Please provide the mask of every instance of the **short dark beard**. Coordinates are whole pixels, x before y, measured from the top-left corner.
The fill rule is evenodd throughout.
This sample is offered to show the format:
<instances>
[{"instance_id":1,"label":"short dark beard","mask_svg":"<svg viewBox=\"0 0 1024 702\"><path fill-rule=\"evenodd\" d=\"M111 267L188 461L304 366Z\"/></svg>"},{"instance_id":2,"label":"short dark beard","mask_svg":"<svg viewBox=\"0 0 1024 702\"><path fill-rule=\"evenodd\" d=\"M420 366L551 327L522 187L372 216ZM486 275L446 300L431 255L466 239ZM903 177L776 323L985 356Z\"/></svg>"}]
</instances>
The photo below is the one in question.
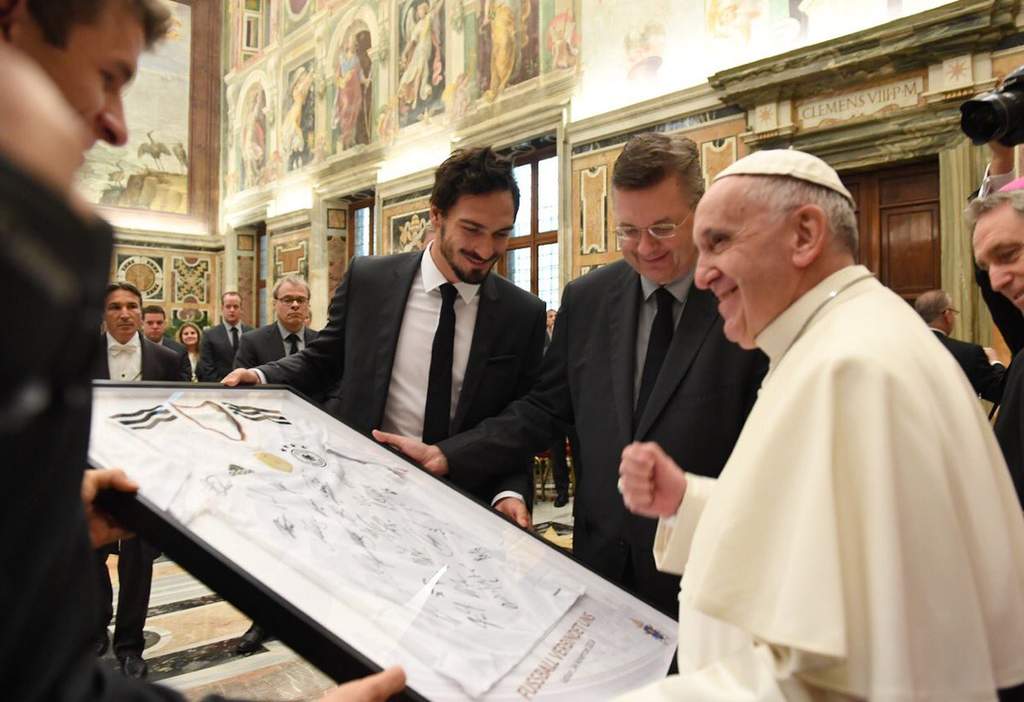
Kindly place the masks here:
<instances>
[{"instance_id":1,"label":"short dark beard","mask_svg":"<svg viewBox=\"0 0 1024 702\"><path fill-rule=\"evenodd\" d=\"M483 283L497 261L492 262L491 267L482 272L475 270L464 270L457 264L456 259L455 252L450 250L446 244L445 231L445 225L441 223L438 235L438 243L442 255L460 281L466 283L476 285Z\"/></svg>"}]
</instances>

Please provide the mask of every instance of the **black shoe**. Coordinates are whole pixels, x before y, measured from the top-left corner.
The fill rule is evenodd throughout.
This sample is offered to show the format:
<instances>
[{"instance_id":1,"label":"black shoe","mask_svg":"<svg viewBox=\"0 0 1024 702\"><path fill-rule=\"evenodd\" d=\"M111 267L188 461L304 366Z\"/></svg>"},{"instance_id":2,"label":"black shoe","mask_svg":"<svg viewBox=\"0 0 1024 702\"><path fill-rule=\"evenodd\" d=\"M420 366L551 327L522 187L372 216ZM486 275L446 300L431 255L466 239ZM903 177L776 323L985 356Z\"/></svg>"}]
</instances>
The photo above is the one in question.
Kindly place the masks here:
<instances>
[{"instance_id":1,"label":"black shoe","mask_svg":"<svg viewBox=\"0 0 1024 702\"><path fill-rule=\"evenodd\" d=\"M252 653L260 649L267 636L263 629L254 623L245 634L240 639L236 647L236 652L244 654Z\"/></svg>"},{"instance_id":2,"label":"black shoe","mask_svg":"<svg viewBox=\"0 0 1024 702\"><path fill-rule=\"evenodd\" d=\"M141 679L146 677L148 673L148 666L144 660L139 656L133 655L127 655L121 661L121 670L123 675L128 678L137 679Z\"/></svg>"},{"instance_id":3,"label":"black shoe","mask_svg":"<svg viewBox=\"0 0 1024 702\"><path fill-rule=\"evenodd\" d=\"M558 493L554 502L554 507L558 508L562 507L568 504L569 498L567 493Z\"/></svg>"},{"instance_id":4,"label":"black shoe","mask_svg":"<svg viewBox=\"0 0 1024 702\"><path fill-rule=\"evenodd\" d=\"M97 657L101 657L108 651L110 644L110 639L109 634L105 629L102 634L97 639L95 643L95 648Z\"/></svg>"}]
</instances>

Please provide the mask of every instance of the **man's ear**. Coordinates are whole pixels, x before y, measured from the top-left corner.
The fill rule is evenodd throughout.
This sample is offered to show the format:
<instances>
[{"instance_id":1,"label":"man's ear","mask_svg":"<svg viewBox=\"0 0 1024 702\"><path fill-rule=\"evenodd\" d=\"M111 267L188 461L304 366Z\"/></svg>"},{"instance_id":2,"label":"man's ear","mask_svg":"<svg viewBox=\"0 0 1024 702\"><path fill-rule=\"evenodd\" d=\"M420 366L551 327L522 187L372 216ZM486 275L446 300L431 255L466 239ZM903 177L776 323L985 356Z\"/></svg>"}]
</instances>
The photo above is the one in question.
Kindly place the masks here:
<instances>
[{"instance_id":1,"label":"man's ear","mask_svg":"<svg viewBox=\"0 0 1024 702\"><path fill-rule=\"evenodd\" d=\"M431 204L430 209L430 222L435 232L440 232L440 222L443 215L437 206Z\"/></svg>"},{"instance_id":2,"label":"man's ear","mask_svg":"<svg viewBox=\"0 0 1024 702\"><path fill-rule=\"evenodd\" d=\"M793 229L793 245L792 256L793 264L798 268L806 268L813 264L820 256L828 244L830 236L826 214L821 208L815 205L808 204L795 209L791 214Z\"/></svg>"}]
</instances>

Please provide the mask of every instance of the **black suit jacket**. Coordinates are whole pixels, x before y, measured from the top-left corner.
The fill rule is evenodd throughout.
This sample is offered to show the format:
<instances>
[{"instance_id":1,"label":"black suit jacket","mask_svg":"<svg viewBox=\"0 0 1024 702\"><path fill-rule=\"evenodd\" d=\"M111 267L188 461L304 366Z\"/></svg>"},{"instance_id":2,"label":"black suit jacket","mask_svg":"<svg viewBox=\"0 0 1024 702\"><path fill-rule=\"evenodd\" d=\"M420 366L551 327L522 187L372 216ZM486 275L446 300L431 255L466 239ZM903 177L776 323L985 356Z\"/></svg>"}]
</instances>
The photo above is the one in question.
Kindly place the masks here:
<instances>
[{"instance_id":1,"label":"black suit jacket","mask_svg":"<svg viewBox=\"0 0 1024 702\"><path fill-rule=\"evenodd\" d=\"M197 380L201 382L220 382L234 367L235 351L231 344L226 327L221 323L204 330L200 347L200 356L196 369ZM241 323L239 338L246 333L254 329L250 326Z\"/></svg>"},{"instance_id":2,"label":"black suit jacket","mask_svg":"<svg viewBox=\"0 0 1024 702\"><path fill-rule=\"evenodd\" d=\"M261 368L269 382L289 384L306 393L331 385L340 378L339 394L334 411L342 421L366 435L382 425L397 343L411 285L420 267L422 252L380 257L354 258L331 303L328 324L304 351ZM453 432L464 431L497 414L514 399L526 394L534 382L542 355L546 310L543 302L493 273L481 284L479 307L462 389L451 425ZM501 490L514 490L530 500L532 451L521 448L493 455L465 470L453 471L450 480L487 503Z\"/></svg>"},{"instance_id":3,"label":"black suit jacket","mask_svg":"<svg viewBox=\"0 0 1024 702\"><path fill-rule=\"evenodd\" d=\"M941 332L933 329L936 338L949 350L963 370L976 393L985 400L998 404L1002 398L1006 372L1006 368L1000 364L991 364L981 346L952 338Z\"/></svg>"},{"instance_id":4,"label":"black suit jacket","mask_svg":"<svg viewBox=\"0 0 1024 702\"><path fill-rule=\"evenodd\" d=\"M276 321L269 324L243 334L240 338L238 350L234 360L234 368L253 368L285 357L287 353L286 345L281 335ZM302 334L304 342L307 346L318 337L318 332L304 327ZM322 391L311 395L322 394Z\"/></svg>"},{"instance_id":5,"label":"black suit jacket","mask_svg":"<svg viewBox=\"0 0 1024 702\"><path fill-rule=\"evenodd\" d=\"M169 348L151 342L139 333L142 357L141 361L142 381L187 382L191 380L191 371L182 367L179 355ZM107 345L107 339L105 334L100 334L100 351L97 355L97 364L95 370L94 378L102 380L110 380L108 360L106 349Z\"/></svg>"},{"instance_id":6,"label":"black suit jacket","mask_svg":"<svg viewBox=\"0 0 1024 702\"><path fill-rule=\"evenodd\" d=\"M182 373L186 376L188 380L191 380L192 374L191 365L186 348L175 340L165 335L162 340L162 346L178 354L182 368Z\"/></svg>"},{"instance_id":7,"label":"black suit jacket","mask_svg":"<svg viewBox=\"0 0 1024 702\"><path fill-rule=\"evenodd\" d=\"M0 288L6 299L46 300L46 315L10 315L0 327L0 342L6 351L0 370L0 456L18 484L0 493L0 597L3 609L0 637L0 687L4 699L34 702L54 700L151 702L183 699L172 690L125 678L96 660L95 637L101 618L94 573L95 565L80 493L90 427L91 379L102 355L96 332L101 321L112 250L112 232L106 223L82 224L52 192L21 175L0 157L0 240L8 244L0 258ZM47 262L48 276L39 275L40 257Z\"/></svg>"},{"instance_id":8,"label":"black suit jacket","mask_svg":"<svg viewBox=\"0 0 1024 702\"><path fill-rule=\"evenodd\" d=\"M540 380L527 397L512 404L500 417L482 423L473 430L439 443L455 476L493 457L511 451L539 452L563 435L574 423L577 437L574 447L577 482L574 510L574 554L584 563L612 580L626 585L670 616L677 616L679 578L657 572L651 552L657 521L628 514L617 488L620 453L633 440L658 442L687 472L716 477L725 464L752 405L768 363L762 353L746 351L725 339L714 296L692 286L656 385L634 432L633 427L635 351L638 313L642 297L639 275L623 260L571 282L564 291L551 342L543 361Z\"/></svg>"}]
</instances>

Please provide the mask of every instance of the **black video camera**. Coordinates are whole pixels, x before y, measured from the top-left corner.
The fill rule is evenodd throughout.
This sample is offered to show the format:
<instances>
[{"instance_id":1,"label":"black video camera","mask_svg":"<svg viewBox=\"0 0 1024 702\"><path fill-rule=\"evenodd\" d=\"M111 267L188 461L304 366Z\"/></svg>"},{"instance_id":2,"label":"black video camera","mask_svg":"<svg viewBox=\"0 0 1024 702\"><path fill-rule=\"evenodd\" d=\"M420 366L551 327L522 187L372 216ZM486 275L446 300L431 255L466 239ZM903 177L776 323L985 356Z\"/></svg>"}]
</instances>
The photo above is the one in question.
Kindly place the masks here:
<instances>
[{"instance_id":1,"label":"black video camera","mask_svg":"<svg viewBox=\"0 0 1024 702\"><path fill-rule=\"evenodd\" d=\"M1005 77L1000 87L996 90L982 94L960 105L962 130L977 146L996 140L1006 146L1013 146L1024 143L1024 65Z\"/></svg>"}]
</instances>

